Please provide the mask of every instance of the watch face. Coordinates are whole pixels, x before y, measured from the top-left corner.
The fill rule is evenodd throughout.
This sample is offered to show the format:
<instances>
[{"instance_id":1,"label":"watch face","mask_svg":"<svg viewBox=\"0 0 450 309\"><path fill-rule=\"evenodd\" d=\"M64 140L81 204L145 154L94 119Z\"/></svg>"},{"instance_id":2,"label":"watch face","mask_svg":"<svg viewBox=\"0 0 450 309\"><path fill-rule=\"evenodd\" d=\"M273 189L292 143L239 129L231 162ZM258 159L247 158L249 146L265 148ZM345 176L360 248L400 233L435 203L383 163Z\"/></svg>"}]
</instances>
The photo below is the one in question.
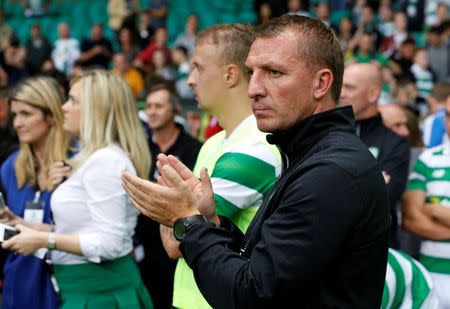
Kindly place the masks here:
<instances>
[{"instance_id":1,"label":"watch face","mask_svg":"<svg viewBox=\"0 0 450 309\"><path fill-rule=\"evenodd\" d=\"M185 226L180 222L176 222L174 226L173 232L176 239L179 240L183 239L185 235Z\"/></svg>"}]
</instances>

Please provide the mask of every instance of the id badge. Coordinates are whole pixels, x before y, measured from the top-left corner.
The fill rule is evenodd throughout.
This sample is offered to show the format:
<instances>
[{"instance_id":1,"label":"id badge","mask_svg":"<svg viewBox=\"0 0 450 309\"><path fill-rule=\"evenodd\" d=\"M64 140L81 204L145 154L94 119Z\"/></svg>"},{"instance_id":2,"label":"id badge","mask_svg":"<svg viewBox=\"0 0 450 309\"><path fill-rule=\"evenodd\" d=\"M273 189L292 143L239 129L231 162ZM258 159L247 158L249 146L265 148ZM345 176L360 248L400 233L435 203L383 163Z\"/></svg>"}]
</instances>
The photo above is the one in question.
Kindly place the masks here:
<instances>
[{"instance_id":1,"label":"id badge","mask_svg":"<svg viewBox=\"0 0 450 309\"><path fill-rule=\"evenodd\" d=\"M26 203L26 207L24 213L24 220L27 221L35 223L43 223L44 215L44 203L41 201L29 201L27 202Z\"/></svg>"}]
</instances>

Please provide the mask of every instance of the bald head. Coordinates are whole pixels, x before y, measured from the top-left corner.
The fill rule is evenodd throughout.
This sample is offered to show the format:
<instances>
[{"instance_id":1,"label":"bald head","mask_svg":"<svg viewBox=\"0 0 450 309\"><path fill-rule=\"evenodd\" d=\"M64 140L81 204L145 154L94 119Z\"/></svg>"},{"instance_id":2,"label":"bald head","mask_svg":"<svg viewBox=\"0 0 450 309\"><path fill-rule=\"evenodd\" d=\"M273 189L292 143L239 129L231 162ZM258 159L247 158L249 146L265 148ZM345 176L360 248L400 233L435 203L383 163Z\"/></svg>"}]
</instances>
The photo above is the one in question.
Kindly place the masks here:
<instances>
[{"instance_id":1,"label":"bald head","mask_svg":"<svg viewBox=\"0 0 450 309\"><path fill-rule=\"evenodd\" d=\"M375 116L378 112L377 105L377 101L381 93L382 83L382 77L380 69L375 64L352 64L347 66L344 71L343 84L340 97L340 106L352 105L354 111L356 120L366 119Z\"/></svg>"},{"instance_id":2,"label":"bald head","mask_svg":"<svg viewBox=\"0 0 450 309\"><path fill-rule=\"evenodd\" d=\"M404 137L408 137L410 133L408 126L407 127L408 121L406 112L402 106L395 104L386 104L378 107L379 111L381 114L383 120L383 124L388 128L395 132L398 135Z\"/></svg>"},{"instance_id":3,"label":"bald head","mask_svg":"<svg viewBox=\"0 0 450 309\"><path fill-rule=\"evenodd\" d=\"M70 28L68 24L66 23L60 23L58 26L58 32L60 37L63 38L69 38L70 36Z\"/></svg>"}]
</instances>

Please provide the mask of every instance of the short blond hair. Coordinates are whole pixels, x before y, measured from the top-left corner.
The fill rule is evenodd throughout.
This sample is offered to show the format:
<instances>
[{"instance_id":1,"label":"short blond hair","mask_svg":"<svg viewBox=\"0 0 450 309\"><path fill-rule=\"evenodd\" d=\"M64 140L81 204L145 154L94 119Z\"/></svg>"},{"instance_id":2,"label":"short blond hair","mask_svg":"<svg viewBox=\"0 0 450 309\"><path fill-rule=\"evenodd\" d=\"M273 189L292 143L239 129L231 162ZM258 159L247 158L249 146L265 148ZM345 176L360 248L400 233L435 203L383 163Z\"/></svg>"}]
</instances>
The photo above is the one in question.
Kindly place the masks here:
<instances>
[{"instance_id":1,"label":"short blond hair","mask_svg":"<svg viewBox=\"0 0 450 309\"><path fill-rule=\"evenodd\" d=\"M249 80L249 76L245 64L251 45L254 39L254 34L253 27L249 25L239 24L220 24L208 28L199 33L197 37L197 45L207 43L215 45L218 49L220 53L220 58L223 65L234 64L239 68L247 81Z\"/></svg>"},{"instance_id":2,"label":"short blond hair","mask_svg":"<svg viewBox=\"0 0 450 309\"><path fill-rule=\"evenodd\" d=\"M74 171L77 169L98 149L115 144L119 146L129 157L136 169L138 176L142 178L148 178L149 174L151 158L148 144L145 135L143 127L139 119L135 101L130 89L124 80L106 71L98 70L87 72L83 75L72 82L72 85L80 83L80 97L79 97L81 112L80 137L80 152L70 161Z\"/></svg>"},{"instance_id":3,"label":"short blond hair","mask_svg":"<svg viewBox=\"0 0 450 309\"><path fill-rule=\"evenodd\" d=\"M48 77L39 77L25 80L17 86L9 100L21 102L28 104L41 110L46 115L51 115L53 119L52 125L47 135L47 153L44 166L37 166L37 161L34 156L32 150L31 145L21 143L19 154L15 162L15 170L18 187L21 188L27 183L31 186L38 187L37 172L38 168L47 173L51 165L58 161L65 160L68 154L70 141L70 135L63 130L63 120L62 105L64 101L63 95L56 80ZM48 182L46 189L50 191L55 188Z\"/></svg>"}]
</instances>

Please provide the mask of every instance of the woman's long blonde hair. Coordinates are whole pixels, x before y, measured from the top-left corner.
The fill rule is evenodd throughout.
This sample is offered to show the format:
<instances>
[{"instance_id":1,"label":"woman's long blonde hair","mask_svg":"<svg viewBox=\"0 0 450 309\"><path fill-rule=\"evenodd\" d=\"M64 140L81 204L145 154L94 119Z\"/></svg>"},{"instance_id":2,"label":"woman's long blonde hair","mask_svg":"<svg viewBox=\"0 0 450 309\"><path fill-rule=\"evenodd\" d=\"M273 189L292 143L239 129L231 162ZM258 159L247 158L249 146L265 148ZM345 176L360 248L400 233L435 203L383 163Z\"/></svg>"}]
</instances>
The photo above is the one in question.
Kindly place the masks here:
<instances>
[{"instance_id":1,"label":"woman's long blonde hair","mask_svg":"<svg viewBox=\"0 0 450 309\"><path fill-rule=\"evenodd\" d=\"M73 172L77 169L97 150L104 147L115 144L119 146L128 155L136 169L138 177L148 178L150 167L151 157L148 145L142 125L139 118L134 98L128 86L123 79L105 71L96 70L86 73L80 77L72 81L72 85L79 83L79 99L81 112L80 135L80 151L70 162Z\"/></svg>"},{"instance_id":2,"label":"woman's long blonde hair","mask_svg":"<svg viewBox=\"0 0 450 309\"><path fill-rule=\"evenodd\" d=\"M15 170L18 187L21 188L26 184L34 187L38 187L37 170L47 173L51 165L58 161L65 160L69 151L70 135L63 130L63 120L62 105L64 101L63 95L56 80L48 77L38 77L25 80L18 85L9 101L16 101L25 103L42 110L45 115L51 115L53 119L51 127L47 135L46 145L47 151L44 166L39 166L33 152L32 145L21 143L19 153L15 162ZM50 191L53 190L53 186L48 182L46 189Z\"/></svg>"}]
</instances>

